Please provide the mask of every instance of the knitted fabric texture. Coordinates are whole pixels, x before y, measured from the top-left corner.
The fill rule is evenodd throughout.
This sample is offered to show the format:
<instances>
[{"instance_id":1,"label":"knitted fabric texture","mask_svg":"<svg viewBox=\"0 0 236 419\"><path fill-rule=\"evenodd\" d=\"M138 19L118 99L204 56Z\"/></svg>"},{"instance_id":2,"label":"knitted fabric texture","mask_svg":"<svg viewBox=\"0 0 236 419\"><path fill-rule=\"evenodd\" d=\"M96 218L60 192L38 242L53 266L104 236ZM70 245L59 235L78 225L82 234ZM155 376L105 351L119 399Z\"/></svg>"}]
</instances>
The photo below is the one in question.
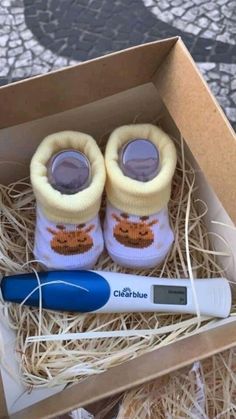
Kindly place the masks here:
<instances>
[{"instance_id":1,"label":"knitted fabric texture","mask_svg":"<svg viewBox=\"0 0 236 419\"><path fill-rule=\"evenodd\" d=\"M176 164L176 151L172 140L161 129L149 124L138 124L117 128L111 135L108 141L105 157L107 173L106 192L108 197L104 227L104 237L107 250L113 260L124 267L135 267L152 268L163 261L171 247L174 237L169 222L167 205L170 197L171 189L171 183ZM153 142L160 152L160 170L156 177L150 181L142 182L132 179L124 175L119 166L119 152L124 143L136 138L146 138Z\"/></svg>"},{"instance_id":2,"label":"knitted fabric texture","mask_svg":"<svg viewBox=\"0 0 236 419\"><path fill-rule=\"evenodd\" d=\"M36 259L45 267L49 269L90 269L94 266L104 247L103 237L99 218L98 214L92 219L86 222L77 225L73 224L64 224L66 223L57 224L46 218L41 208L38 205L37 210L37 216L34 247L34 254Z\"/></svg>"},{"instance_id":3,"label":"knitted fabric texture","mask_svg":"<svg viewBox=\"0 0 236 419\"><path fill-rule=\"evenodd\" d=\"M173 142L168 135L159 128L150 124L138 124L134 125L128 125L120 127L114 130L110 136L107 145L105 155L105 163L107 172L106 191L109 202L115 207L124 212L142 216L148 215L156 213L161 209L166 207L170 198L172 177L174 173L177 159L176 154L176 150ZM119 165L119 152L123 145L129 141L136 138L145 138L150 140L158 148L160 156L161 169L156 177L148 182L141 182L130 178L124 175Z\"/></svg>"},{"instance_id":4,"label":"knitted fabric texture","mask_svg":"<svg viewBox=\"0 0 236 419\"><path fill-rule=\"evenodd\" d=\"M104 246L102 233L98 213L105 181L105 169L103 157L94 139L86 134L70 131L66 131L50 135L43 140L32 159L30 168L31 170L31 180L37 203L37 212L34 247L34 254L36 259L44 266L51 269L88 269L93 267L102 251ZM72 195L66 195L54 189L50 184L47 177L47 163L54 154L69 147L83 152L89 160L91 165L91 184L85 189Z\"/></svg>"},{"instance_id":5,"label":"knitted fabric texture","mask_svg":"<svg viewBox=\"0 0 236 419\"><path fill-rule=\"evenodd\" d=\"M122 213L107 202L105 222L104 225L104 234L105 244L110 256L114 261L122 266L130 268L134 267L139 268L151 268L161 263L165 258L172 244L174 236L169 224L168 213L167 208L164 208L154 215L148 216L138 216L131 214Z\"/></svg>"},{"instance_id":6,"label":"knitted fabric texture","mask_svg":"<svg viewBox=\"0 0 236 419\"><path fill-rule=\"evenodd\" d=\"M105 174L104 159L98 146L92 137L83 133L71 131L64 131L47 136L38 147L32 159L30 167L31 182L37 202L42 209L46 217L55 222L64 223L82 223L96 216L100 208L102 192L103 192L105 180ZM51 157L58 152L65 149L73 149L83 152L87 157L90 162L91 168L92 180L89 187L77 193L70 195L63 194L59 191L55 190L49 183L47 175L47 164Z\"/></svg>"}]
</instances>

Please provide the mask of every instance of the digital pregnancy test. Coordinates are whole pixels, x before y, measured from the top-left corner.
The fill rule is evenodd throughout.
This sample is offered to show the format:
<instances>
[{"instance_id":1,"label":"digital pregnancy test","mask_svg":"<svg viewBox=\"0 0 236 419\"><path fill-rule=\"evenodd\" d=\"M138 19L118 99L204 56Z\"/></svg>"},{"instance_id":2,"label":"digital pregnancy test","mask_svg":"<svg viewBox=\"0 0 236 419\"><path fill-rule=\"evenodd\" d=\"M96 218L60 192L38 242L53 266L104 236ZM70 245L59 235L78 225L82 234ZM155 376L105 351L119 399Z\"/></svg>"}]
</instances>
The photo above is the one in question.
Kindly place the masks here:
<instances>
[{"instance_id":1,"label":"digital pregnancy test","mask_svg":"<svg viewBox=\"0 0 236 419\"><path fill-rule=\"evenodd\" d=\"M1 286L3 300L38 307L41 293L42 308L53 310L81 312L111 313L126 312L152 312L197 313L196 301L201 315L226 318L229 314L231 307L231 290L228 282L225 278L203 279L194 279L195 299L190 279L170 279L138 276L120 273L88 271L53 271L38 273L38 280L34 273L9 276L2 279Z\"/></svg>"}]
</instances>

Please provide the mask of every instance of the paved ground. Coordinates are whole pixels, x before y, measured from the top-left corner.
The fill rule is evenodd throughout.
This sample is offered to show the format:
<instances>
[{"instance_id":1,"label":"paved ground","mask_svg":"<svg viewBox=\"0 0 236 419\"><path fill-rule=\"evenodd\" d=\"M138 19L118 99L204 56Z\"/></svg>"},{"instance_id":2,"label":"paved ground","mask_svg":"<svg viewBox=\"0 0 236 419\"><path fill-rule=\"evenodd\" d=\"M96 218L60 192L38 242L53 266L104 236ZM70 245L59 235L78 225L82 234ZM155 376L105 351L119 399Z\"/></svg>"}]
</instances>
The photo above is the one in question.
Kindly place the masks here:
<instances>
[{"instance_id":1,"label":"paved ground","mask_svg":"<svg viewBox=\"0 0 236 419\"><path fill-rule=\"evenodd\" d=\"M108 52L118 50L141 43L175 35L180 35L188 47L232 123L236 126L236 0L85 0L0 0L0 83L4 84L18 79L45 72L104 54Z\"/></svg>"}]
</instances>

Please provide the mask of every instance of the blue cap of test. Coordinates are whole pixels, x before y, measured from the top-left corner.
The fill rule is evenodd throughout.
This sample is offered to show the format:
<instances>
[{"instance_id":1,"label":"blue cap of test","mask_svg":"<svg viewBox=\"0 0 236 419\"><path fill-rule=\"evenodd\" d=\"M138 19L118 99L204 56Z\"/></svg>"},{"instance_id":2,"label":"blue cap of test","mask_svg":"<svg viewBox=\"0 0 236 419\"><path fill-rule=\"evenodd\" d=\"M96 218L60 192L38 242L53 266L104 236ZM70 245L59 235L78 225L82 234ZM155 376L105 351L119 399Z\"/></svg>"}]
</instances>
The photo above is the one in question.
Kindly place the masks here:
<instances>
[{"instance_id":1,"label":"blue cap of test","mask_svg":"<svg viewBox=\"0 0 236 419\"><path fill-rule=\"evenodd\" d=\"M91 271L84 271L62 271L40 272L39 275L41 290L42 306L44 309L65 311L86 312L97 310L105 305L109 299L110 295L110 287L107 281L99 274ZM34 273L28 273L9 276L2 279L0 286L3 298L6 301L32 306L39 307L40 301L39 283Z\"/></svg>"}]
</instances>

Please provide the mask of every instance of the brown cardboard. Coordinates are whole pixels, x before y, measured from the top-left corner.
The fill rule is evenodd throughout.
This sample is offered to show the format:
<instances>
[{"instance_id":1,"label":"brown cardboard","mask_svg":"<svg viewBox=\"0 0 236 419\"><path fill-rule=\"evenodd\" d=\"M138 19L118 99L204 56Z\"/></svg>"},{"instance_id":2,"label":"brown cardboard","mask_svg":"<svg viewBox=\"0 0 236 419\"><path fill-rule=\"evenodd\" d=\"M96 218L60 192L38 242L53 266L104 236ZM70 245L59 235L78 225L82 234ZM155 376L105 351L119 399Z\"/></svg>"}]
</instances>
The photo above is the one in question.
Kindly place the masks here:
<instances>
[{"instance_id":1,"label":"brown cardboard","mask_svg":"<svg viewBox=\"0 0 236 419\"><path fill-rule=\"evenodd\" d=\"M162 105L153 83L147 83L94 102L39 119L6 128L0 130L0 147L1 165L0 170L1 182L7 184L29 174L29 166L30 160L36 148L42 139L49 134L57 131L69 129L85 132L89 132L94 138L98 138L122 124L129 123L139 116L139 121L151 121L162 112ZM15 170L10 170L9 162L13 162L10 167ZM5 160L7 164L3 166Z\"/></svg>"},{"instance_id":2,"label":"brown cardboard","mask_svg":"<svg viewBox=\"0 0 236 419\"><path fill-rule=\"evenodd\" d=\"M151 43L116 53L111 54L105 57L99 58L62 70L55 71L45 75L35 77L7 86L1 87L0 102L1 113L0 118L0 128L7 127L67 110L107 97L125 90L150 81L159 64L162 62L178 38L171 38L167 40Z\"/></svg>"},{"instance_id":3,"label":"brown cardboard","mask_svg":"<svg viewBox=\"0 0 236 419\"><path fill-rule=\"evenodd\" d=\"M174 120L190 149L197 160L199 165L224 206L234 222L236 221L236 190L235 186L236 182L236 136L226 117L213 96L203 78L197 70L195 65L184 45L181 41L178 41L155 74L153 81L157 87L159 93L171 116Z\"/></svg>"},{"instance_id":4,"label":"brown cardboard","mask_svg":"<svg viewBox=\"0 0 236 419\"><path fill-rule=\"evenodd\" d=\"M164 123L167 131L181 131L190 150L196 159L196 165L203 170L202 188L208 191L206 199L210 199L209 207L220 220L230 218L236 220L235 200L236 162L236 144L234 134L223 113L207 87L181 40L177 38L171 38L126 50L63 70L37 77L0 88L0 105L2 109L0 117L0 150L1 160L13 160L14 164L0 165L1 181L8 182L28 173L29 160L38 144L45 135L60 129L76 129L91 133L95 138L121 124L133 121L140 112L146 122L151 122L160 112L165 115ZM189 364L198 359L203 359L215 353L234 346L236 342L236 333L235 322L230 319L216 323L216 327L156 350L99 375L94 376L59 393L41 401L14 414L10 414L11 419L46 418L61 414L79 406L85 406L168 373ZM236 232L232 230L230 235L226 232L222 233L235 250L236 244ZM228 277L234 279L233 264ZM0 403L4 413L5 404L3 396Z\"/></svg>"},{"instance_id":5,"label":"brown cardboard","mask_svg":"<svg viewBox=\"0 0 236 419\"><path fill-rule=\"evenodd\" d=\"M0 374L0 419L4 419L2 418L7 417L8 411L7 413L7 409L5 397L3 385L1 373Z\"/></svg>"}]
</instances>

